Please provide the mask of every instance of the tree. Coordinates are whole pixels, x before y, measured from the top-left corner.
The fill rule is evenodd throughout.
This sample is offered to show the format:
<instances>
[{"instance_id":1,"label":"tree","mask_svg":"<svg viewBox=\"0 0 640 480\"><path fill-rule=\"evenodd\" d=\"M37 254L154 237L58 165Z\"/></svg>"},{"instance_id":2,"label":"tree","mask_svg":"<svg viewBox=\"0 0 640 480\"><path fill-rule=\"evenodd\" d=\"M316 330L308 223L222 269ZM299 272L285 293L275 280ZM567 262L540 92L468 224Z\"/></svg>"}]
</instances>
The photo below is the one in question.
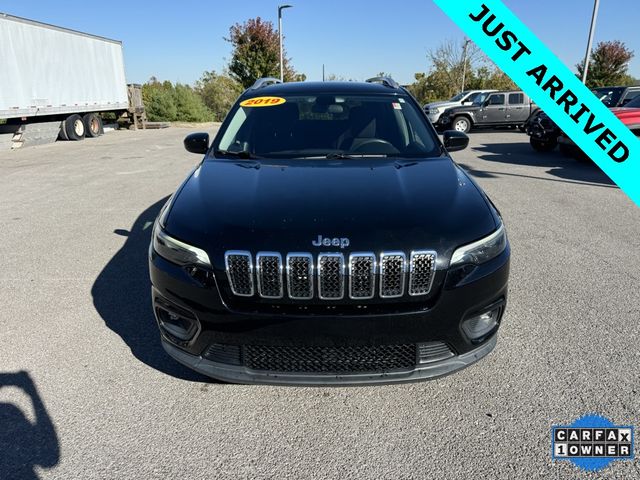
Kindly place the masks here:
<instances>
[{"instance_id":1,"label":"tree","mask_svg":"<svg viewBox=\"0 0 640 480\"><path fill-rule=\"evenodd\" d=\"M188 85L176 84L175 86L169 81L165 81L161 83L153 76L142 88L143 99L146 109L148 117L150 121L175 121L198 122L210 121L213 118L211 112L207 109L199 95Z\"/></svg>"},{"instance_id":2,"label":"tree","mask_svg":"<svg viewBox=\"0 0 640 480\"><path fill-rule=\"evenodd\" d=\"M407 87L421 103L426 103L450 98L461 91L463 72L465 79L464 86L465 90L474 89L489 89L506 90L515 88L515 84L492 62L484 55L474 43L470 42L465 46L465 40L460 41L444 41L438 48L427 51L427 57L429 64L429 70L425 73L421 72L415 74L415 82Z\"/></svg>"},{"instance_id":3,"label":"tree","mask_svg":"<svg viewBox=\"0 0 640 480\"><path fill-rule=\"evenodd\" d=\"M227 74L218 74L214 71L210 72L206 71L196 85L196 90L202 99L207 108L212 112L214 121L222 121L232 106L236 99L242 92L242 85L232 78Z\"/></svg>"},{"instance_id":4,"label":"tree","mask_svg":"<svg viewBox=\"0 0 640 480\"><path fill-rule=\"evenodd\" d=\"M244 88L248 88L258 79L264 77L279 77L280 73L279 66L279 37L271 21L264 21L259 17L248 20L242 24L236 24L231 27L229 37L224 39L232 44L232 56L228 67L231 77L241 84ZM291 65L291 61L286 55L286 51L283 52L284 76L285 81L305 80L304 74L297 74Z\"/></svg>"},{"instance_id":5,"label":"tree","mask_svg":"<svg viewBox=\"0 0 640 480\"><path fill-rule=\"evenodd\" d=\"M634 56L634 52L626 47L624 43L620 41L605 41L597 44L596 48L591 52L586 84L590 88L619 85L633 85L635 79L628 74L629 63ZM576 64L579 78L582 78L584 67L584 61Z\"/></svg>"}]
</instances>

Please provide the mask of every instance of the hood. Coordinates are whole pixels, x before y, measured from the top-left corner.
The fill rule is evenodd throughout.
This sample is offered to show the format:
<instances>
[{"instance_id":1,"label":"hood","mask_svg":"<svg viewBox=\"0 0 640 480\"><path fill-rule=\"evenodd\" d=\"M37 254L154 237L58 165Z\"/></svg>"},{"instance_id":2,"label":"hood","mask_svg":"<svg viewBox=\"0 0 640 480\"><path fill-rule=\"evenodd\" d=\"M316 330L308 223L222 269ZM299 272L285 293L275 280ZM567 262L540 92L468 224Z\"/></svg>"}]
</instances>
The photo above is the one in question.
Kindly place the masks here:
<instances>
[{"instance_id":1,"label":"hood","mask_svg":"<svg viewBox=\"0 0 640 480\"><path fill-rule=\"evenodd\" d=\"M316 247L311 244L319 237L349 239L349 245L342 252L364 251L432 249L438 251L439 260L447 263L454 249L491 233L496 227L496 219L484 196L466 174L446 156L418 161L386 159L314 160L206 160L194 172L176 196L165 225L167 232L174 237L206 250L216 268L223 268L223 253L227 250L300 252L340 251L340 247Z\"/></svg>"},{"instance_id":2,"label":"hood","mask_svg":"<svg viewBox=\"0 0 640 480\"><path fill-rule=\"evenodd\" d=\"M439 102L434 102L424 105L424 108L431 108L435 107L442 108L447 108L460 105L460 102L441 101Z\"/></svg>"},{"instance_id":3,"label":"hood","mask_svg":"<svg viewBox=\"0 0 640 480\"><path fill-rule=\"evenodd\" d=\"M481 107L470 104L471 105L457 106L448 109L446 110L450 113L463 112L467 112L478 111Z\"/></svg>"}]
</instances>

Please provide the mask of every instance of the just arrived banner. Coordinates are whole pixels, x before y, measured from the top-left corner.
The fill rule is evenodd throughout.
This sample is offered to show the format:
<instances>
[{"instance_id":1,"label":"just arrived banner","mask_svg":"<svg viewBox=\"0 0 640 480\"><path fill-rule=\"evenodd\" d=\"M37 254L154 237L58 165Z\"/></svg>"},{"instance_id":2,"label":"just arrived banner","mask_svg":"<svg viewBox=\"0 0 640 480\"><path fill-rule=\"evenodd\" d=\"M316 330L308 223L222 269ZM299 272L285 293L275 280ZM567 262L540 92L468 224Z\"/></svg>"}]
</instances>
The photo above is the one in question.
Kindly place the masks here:
<instances>
[{"instance_id":1,"label":"just arrived banner","mask_svg":"<svg viewBox=\"0 0 640 480\"><path fill-rule=\"evenodd\" d=\"M640 141L525 25L499 0L433 0L437 5L553 120L636 204L640 207Z\"/></svg>"}]
</instances>

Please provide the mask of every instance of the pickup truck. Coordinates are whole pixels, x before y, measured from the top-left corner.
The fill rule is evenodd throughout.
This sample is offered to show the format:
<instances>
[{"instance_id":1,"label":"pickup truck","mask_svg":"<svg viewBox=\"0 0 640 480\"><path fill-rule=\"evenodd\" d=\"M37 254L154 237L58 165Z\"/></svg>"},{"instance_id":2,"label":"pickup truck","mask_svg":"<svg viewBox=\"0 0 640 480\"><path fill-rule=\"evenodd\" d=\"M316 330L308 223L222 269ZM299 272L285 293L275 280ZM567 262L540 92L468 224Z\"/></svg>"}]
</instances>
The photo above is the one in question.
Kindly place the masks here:
<instances>
[{"instance_id":1,"label":"pickup truck","mask_svg":"<svg viewBox=\"0 0 640 480\"><path fill-rule=\"evenodd\" d=\"M429 119L434 125L437 123L440 116L446 109L463 105L470 105L480 95L497 91L495 90L467 90L469 91L464 91L456 95L447 101L435 102L425 104L423 108Z\"/></svg>"},{"instance_id":2,"label":"pickup truck","mask_svg":"<svg viewBox=\"0 0 640 480\"><path fill-rule=\"evenodd\" d=\"M442 129L454 129L465 133L476 127L511 126L521 126L537 107L523 91L503 91L479 95L471 105L449 108L441 115L436 126Z\"/></svg>"}]
</instances>

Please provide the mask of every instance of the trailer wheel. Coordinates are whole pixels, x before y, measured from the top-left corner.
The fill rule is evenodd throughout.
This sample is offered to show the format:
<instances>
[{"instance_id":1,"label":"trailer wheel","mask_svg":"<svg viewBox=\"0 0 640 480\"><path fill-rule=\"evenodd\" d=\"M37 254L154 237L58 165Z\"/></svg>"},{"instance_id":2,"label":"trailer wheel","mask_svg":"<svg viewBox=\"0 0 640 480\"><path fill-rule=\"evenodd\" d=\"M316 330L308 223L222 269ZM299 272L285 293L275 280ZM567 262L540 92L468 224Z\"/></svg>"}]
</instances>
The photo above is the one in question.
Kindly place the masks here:
<instances>
[{"instance_id":1,"label":"trailer wheel","mask_svg":"<svg viewBox=\"0 0 640 480\"><path fill-rule=\"evenodd\" d=\"M77 114L73 114L68 117L64 122L64 128L66 135L69 138L67 139L76 141L84 139L85 131L86 131L84 123L81 117Z\"/></svg>"},{"instance_id":2,"label":"trailer wheel","mask_svg":"<svg viewBox=\"0 0 640 480\"><path fill-rule=\"evenodd\" d=\"M66 141L70 139L68 138L65 127L66 121L67 120L64 120L60 122L60 127L59 134L58 138L61 140L65 140Z\"/></svg>"},{"instance_id":3,"label":"trailer wheel","mask_svg":"<svg viewBox=\"0 0 640 480\"><path fill-rule=\"evenodd\" d=\"M103 126L101 118L97 114L93 113L89 113L84 115L82 119L84 123L86 133L85 134L86 137L97 137L103 133Z\"/></svg>"}]
</instances>

